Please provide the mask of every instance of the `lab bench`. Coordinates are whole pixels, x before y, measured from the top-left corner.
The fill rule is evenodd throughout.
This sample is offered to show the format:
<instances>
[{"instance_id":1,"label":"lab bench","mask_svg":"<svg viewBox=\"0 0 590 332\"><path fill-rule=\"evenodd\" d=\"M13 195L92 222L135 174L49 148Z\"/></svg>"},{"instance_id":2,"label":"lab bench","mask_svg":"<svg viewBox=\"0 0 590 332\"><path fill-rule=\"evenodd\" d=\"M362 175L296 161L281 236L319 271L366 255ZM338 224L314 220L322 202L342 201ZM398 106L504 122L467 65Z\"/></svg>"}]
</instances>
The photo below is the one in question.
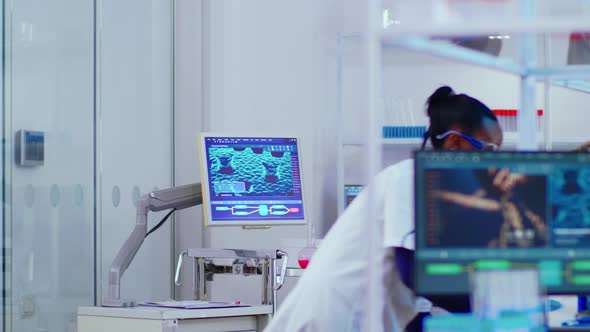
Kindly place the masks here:
<instances>
[{"instance_id":1,"label":"lab bench","mask_svg":"<svg viewBox=\"0 0 590 332\"><path fill-rule=\"evenodd\" d=\"M273 309L272 305L256 305L258 306L214 309L174 309L151 307L115 308L103 307L79 307L78 312L78 332L100 332L104 331L115 332L128 332L132 331L153 332L191 332L195 331L220 332L259 332L264 329L272 315Z\"/></svg>"}]
</instances>

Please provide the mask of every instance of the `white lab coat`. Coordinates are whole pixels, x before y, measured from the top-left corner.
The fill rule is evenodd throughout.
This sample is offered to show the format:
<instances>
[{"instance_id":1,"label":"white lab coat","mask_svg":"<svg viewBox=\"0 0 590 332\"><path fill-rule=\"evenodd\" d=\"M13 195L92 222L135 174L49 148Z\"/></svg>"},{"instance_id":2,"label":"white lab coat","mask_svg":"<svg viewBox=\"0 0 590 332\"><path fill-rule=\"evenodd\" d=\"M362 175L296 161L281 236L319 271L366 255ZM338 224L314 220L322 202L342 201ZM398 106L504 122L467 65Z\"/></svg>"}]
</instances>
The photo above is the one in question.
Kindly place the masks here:
<instances>
[{"instance_id":1,"label":"white lab coat","mask_svg":"<svg viewBox=\"0 0 590 332\"><path fill-rule=\"evenodd\" d=\"M368 227L367 214L368 194L365 189L344 212L325 237L300 280L281 306L265 331L270 332L334 331L343 332L360 330L368 284L368 264L367 260L369 245L364 228ZM403 237L414 229L413 211L414 205L413 175L414 171L413 160L406 160L387 168L378 174L372 183L372 198L376 200L375 204L379 221L384 223L384 247L380 257L384 260L384 280L386 287L384 315L385 319L384 325L387 331L394 330L392 317L396 318L400 326L404 327L415 315L415 300L412 292L403 285L394 266L394 261L386 247L403 246L412 250L414 246L414 237L412 233L402 244Z\"/></svg>"}]
</instances>

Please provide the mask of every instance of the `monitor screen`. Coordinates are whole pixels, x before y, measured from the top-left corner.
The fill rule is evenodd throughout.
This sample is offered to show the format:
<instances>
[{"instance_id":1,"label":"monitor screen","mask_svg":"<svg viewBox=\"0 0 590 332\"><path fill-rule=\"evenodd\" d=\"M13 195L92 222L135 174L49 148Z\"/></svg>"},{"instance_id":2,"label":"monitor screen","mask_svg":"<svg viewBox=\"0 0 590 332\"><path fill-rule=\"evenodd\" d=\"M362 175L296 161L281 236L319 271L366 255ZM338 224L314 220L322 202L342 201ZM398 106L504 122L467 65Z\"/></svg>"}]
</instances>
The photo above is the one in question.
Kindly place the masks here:
<instances>
[{"instance_id":1,"label":"monitor screen","mask_svg":"<svg viewBox=\"0 0 590 332\"><path fill-rule=\"evenodd\" d=\"M304 205L300 164L301 155L297 138L291 137L280 138L274 137L234 137L203 134L201 138L201 169L205 171L202 177L205 219L207 225L256 225L279 224L298 224L305 223Z\"/></svg>"},{"instance_id":2,"label":"monitor screen","mask_svg":"<svg viewBox=\"0 0 590 332\"><path fill-rule=\"evenodd\" d=\"M345 207L348 207L352 202L360 193L363 190L364 186L362 185L345 185L344 188L344 197Z\"/></svg>"},{"instance_id":3,"label":"monitor screen","mask_svg":"<svg viewBox=\"0 0 590 332\"><path fill-rule=\"evenodd\" d=\"M590 153L516 152L422 152L415 154L415 193L416 249L414 273L416 291L421 294L446 295L469 293L469 272L476 270L503 270L525 268L538 268L543 285L550 294L586 293L590 292Z\"/></svg>"}]
</instances>

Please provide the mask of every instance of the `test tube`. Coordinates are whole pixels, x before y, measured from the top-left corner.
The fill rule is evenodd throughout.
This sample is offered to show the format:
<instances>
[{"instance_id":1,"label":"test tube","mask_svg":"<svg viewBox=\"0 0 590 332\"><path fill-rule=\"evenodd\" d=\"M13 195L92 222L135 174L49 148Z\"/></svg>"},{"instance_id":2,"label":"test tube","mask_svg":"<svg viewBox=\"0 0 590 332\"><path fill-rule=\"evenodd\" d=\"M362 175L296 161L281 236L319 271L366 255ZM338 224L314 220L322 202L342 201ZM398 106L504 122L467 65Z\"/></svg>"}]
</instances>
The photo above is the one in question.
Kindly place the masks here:
<instances>
[{"instance_id":1,"label":"test tube","mask_svg":"<svg viewBox=\"0 0 590 332\"><path fill-rule=\"evenodd\" d=\"M517 112L514 112L512 117L513 121L512 131L516 132L518 127L518 117Z\"/></svg>"}]
</instances>

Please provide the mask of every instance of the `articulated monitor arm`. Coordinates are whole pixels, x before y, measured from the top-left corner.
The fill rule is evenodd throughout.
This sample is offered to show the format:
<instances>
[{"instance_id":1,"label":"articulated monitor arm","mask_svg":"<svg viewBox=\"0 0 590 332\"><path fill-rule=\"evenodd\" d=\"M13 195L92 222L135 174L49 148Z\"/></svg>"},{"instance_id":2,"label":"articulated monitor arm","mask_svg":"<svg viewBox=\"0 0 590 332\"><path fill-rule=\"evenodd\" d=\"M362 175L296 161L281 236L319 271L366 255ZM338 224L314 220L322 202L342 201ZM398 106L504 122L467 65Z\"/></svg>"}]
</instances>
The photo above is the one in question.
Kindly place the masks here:
<instances>
[{"instance_id":1,"label":"articulated monitor arm","mask_svg":"<svg viewBox=\"0 0 590 332\"><path fill-rule=\"evenodd\" d=\"M147 216L149 211L159 211L173 208L178 210L202 204L202 200L201 183L187 185L148 193L140 198L137 203L137 209L136 224L131 234L117 254L110 268L109 274L108 297L103 301L103 305L109 307L124 307L135 306L135 301L131 300L122 300L120 294L120 281L122 276L132 261L142 244L147 233Z\"/></svg>"}]
</instances>

